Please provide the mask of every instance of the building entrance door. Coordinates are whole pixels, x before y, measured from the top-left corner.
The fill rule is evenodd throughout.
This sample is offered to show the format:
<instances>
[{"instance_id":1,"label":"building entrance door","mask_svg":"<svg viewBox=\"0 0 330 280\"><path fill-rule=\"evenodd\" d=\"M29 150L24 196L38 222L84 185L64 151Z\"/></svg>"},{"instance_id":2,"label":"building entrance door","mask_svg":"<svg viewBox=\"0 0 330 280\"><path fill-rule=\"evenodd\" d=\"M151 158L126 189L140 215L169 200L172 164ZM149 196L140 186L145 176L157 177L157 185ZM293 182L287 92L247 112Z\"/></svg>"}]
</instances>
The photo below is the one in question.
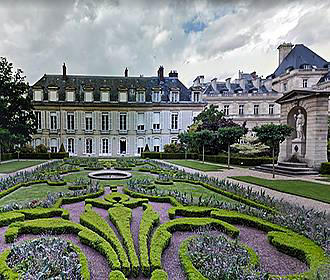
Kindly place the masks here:
<instances>
[{"instance_id":1,"label":"building entrance door","mask_svg":"<svg viewBox=\"0 0 330 280\"><path fill-rule=\"evenodd\" d=\"M120 139L120 144L119 142L120 146L120 154L126 154L126 146L127 142L126 144L126 139Z\"/></svg>"}]
</instances>

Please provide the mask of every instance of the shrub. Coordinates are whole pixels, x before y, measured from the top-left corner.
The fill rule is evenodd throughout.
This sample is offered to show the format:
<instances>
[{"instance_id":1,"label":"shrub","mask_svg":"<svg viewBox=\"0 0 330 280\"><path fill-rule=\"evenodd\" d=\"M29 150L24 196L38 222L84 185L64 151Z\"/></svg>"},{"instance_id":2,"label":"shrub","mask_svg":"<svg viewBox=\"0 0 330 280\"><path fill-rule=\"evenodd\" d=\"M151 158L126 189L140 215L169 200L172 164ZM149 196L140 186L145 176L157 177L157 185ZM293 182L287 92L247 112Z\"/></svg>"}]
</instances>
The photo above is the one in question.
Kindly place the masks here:
<instances>
[{"instance_id":1,"label":"shrub","mask_svg":"<svg viewBox=\"0 0 330 280\"><path fill-rule=\"evenodd\" d=\"M120 271L118 270L114 270L116 271L111 271L109 276L109 280L127 280L127 279L124 274Z\"/></svg>"},{"instance_id":2,"label":"shrub","mask_svg":"<svg viewBox=\"0 0 330 280\"><path fill-rule=\"evenodd\" d=\"M139 260L137 255L135 251L134 242L132 236L130 227L130 223L132 218L132 210L119 204L118 206L109 209L108 211L110 219L114 225L115 225L123 239L124 246L125 246L128 252L129 257L131 264L133 276L136 277L139 273Z\"/></svg>"},{"instance_id":3,"label":"shrub","mask_svg":"<svg viewBox=\"0 0 330 280\"><path fill-rule=\"evenodd\" d=\"M129 275L130 271L130 264L125 251L113 230L105 220L94 211L92 209L91 205L85 205L85 211L80 217L80 223L84 226L95 232L108 241L117 253L122 266L122 270L125 275Z\"/></svg>"},{"instance_id":4,"label":"shrub","mask_svg":"<svg viewBox=\"0 0 330 280\"><path fill-rule=\"evenodd\" d=\"M140 223L139 236L139 243L140 257L142 273L146 276L150 276L150 265L149 261L148 242L149 238L150 238L153 227L157 225L159 221L160 216L158 212L154 211L151 204L143 204L144 212Z\"/></svg>"},{"instance_id":5,"label":"shrub","mask_svg":"<svg viewBox=\"0 0 330 280\"><path fill-rule=\"evenodd\" d=\"M33 146L29 144L25 144L21 149L21 152L24 153L33 153L34 151L34 150Z\"/></svg>"},{"instance_id":6,"label":"shrub","mask_svg":"<svg viewBox=\"0 0 330 280\"><path fill-rule=\"evenodd\" d=\"M46 147L44 144L40 144L36 146L35 151L37 153L47 153L48 151L47 145Z\"/></svg>"},{"instance_id":7,"label":"shrub","mask_svg":"<svg viewBox=\"0 0 330 280\"><path fill-rule=\"evenodd\" d=\"M66 152L63 142L60 147L59 153L66 153Z\"/></svg>"},{"instance_id":8,"label":"shrub","mask_svg":"<svg viewBox=\"0 0 330 280\"><path fill-rule=\"evenodd\" d=\"M328 174L329 176L330 172L330 162L323 162L325 163L321 163L320 172L322 174Z\"/></svg>"},{"instance_id":9,"label":"shrub","mask_svg":"<svg viewBox=\"0 0 330 280\"><path fill-rule=\"evenodd\" d=\"M168 280L168 276L166 272L165 271L161 269L158 269L154 271L153 270L152 275L150 280Z\"/></svg>"},{"instance_id":10,"label":"shrub","mask_svg":"<svg viewBox=\"0 0 330 280\"><path fill-rule=\"evenodd\" d=\"M183 149L182 145L179 143L173 143L169 144L165 144L164 147L164 152L167 153L180 153L184 152Z\"/></svg>"},{"instance_id":11,"label":"shrub","mask_svg":"<svg viewBox=\"0 0 330 280\"><path fill-rule=\"evenodd\" d=\"M150 152L149 146L147 143L144 149L145 154L146 152Z\"/></svg>"}]
</instances>

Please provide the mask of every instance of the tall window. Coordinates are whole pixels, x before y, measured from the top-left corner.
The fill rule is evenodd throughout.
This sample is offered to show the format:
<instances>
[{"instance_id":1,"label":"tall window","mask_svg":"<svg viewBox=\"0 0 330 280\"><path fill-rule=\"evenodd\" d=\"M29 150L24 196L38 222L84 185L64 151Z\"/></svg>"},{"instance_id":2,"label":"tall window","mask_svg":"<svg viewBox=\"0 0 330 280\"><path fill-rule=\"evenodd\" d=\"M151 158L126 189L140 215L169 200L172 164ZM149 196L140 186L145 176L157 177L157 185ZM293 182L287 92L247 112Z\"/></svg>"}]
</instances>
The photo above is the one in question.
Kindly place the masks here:
<instances>
[{"instance_id":1,"label":"tall window","mask_svg":"<svg viewBox=\"0 0 330 280\"><path fill-rule=\"evenodd\" d=\"M128 92L123 91L119 92L119 102L127 102L127 93Z\"/></svg>"},{"instance_id":2,"label":"tall window","mask_svg":"<svg viewBox=\"0 0 330 280\"><path fill-rule=\"evenodd\" d=\"M193 102L200 102L200 93L198 92L194 92L193 95Z\"/></svg>"},{"instance_id":3,"label":"tall window","mask_svg":"<svg viewBox=\"0 0 330 280\"><path fill-rule=\"evenodd\" d=\"M138 113L137 124L137 130L139 131L143 131L145 130L144 121L144 113Z\"/></svg>"},{"instance_id":4,"label":"tall window","mask_svg":"<svg viewBox=\"0 0 330 280\"><path fill-rule=\"evenodd\" d=\"M142 138L138 138L137 141L137 153L140 154L143 152L144 146L144 139Z\"/></svg>"},{"instance_id":5,"label":"tall window","mask_svg":"<svg viewBox=\"0 0 330 280\"><path fill-rule=\"evenodd\" d=\"M92 131L93 129L93 124L92 113L90 112L86 113L85 114L85 119L86 131Z\"/></svg>"},{"instance_id":6,"label":"tall window","mask_svg":"<svg viewBox=\"0 0 330 280\"><path fill-rule=\"evenodd\" d=\"M171 101L172 103L176 103L179 102L179 92L175 91L173 92L171 92Z\"/></svg>"},{"instance_id":7,"label":"tall window","mask_svg":"<svg viewBox=\"0 0 330 280\"><path fill-rule=\"evenodd\" d=\"M258 115L259 113L259 105L255 104L254 107L254 115Z\"/></svg>"},{"instance_id":8,"label":"tall window","mask_svg":"<svg viewBox=\"0 0 330 280\"><path fill-rule=\"evenodd\" d=\"M160 112L154 112L153 115L153 129L155 130L159 130L160 128Z\"/></svg>"},{"instance_id":9,"label":"tall window","mask_svg":"<svg viewBox=\"0 0 330 280\"><path fill-rule=\"evenodd\" d=\"M67 129L70 130L74 130L74 113L70 112L68 112L67 115Z\"/></svg>"},{"instance_id":10,"label":"tall window","mask_svg":"<svg viewBox=\"0 0 330 280\"><path fill-rule=\"evenodd\" d=\"M136 95L136 102L142 103L145 102L145 92L143 91L138 91Z\"/></svg>"},{"instance_id":11,"label":"tall window","mask_svg":"<svg viewBox=\"0 0 330 280\"><path fill-rule=\"evenodd\" d=\"M50 149L52 153L57 153L57 149L58 143L57 139L53 138L55 139L51 139L50 144Z\"/></svg>"},{"instance_id":12,"label":"tall window","mask_svg":"<svg viewBox=\"0 0 330 280\"><path fill-rule=\"evenodd\" d=\"M308 80L307 79L303 79L303 88L307 88L308 86Z\"/></svg>"},{"instance_id":13,"label":"tall window","mask_svg":"<svg viewBox=\"0 0 330 280\"><path fill-rule=\"evenodd\" d=\"M224 105L224 115L227 116L229 115L229 105Z\"/></svg>"},{"instance_id":14,"label":"tall window","mask_svg":"<svg viewBox=\"0 0 330 280\"><path fill-rule=\"evenodd\" d=\"M161 100L161 93L160 91L156 91L152 93L152 101L155 102L160 102Z\"/></svg>"},{"instance_id":15,"label":"tall window","mask_svg":"<svg viewBox=\"0 0 330 280\"><path fill-rule=\"evenodd\" d=\"M91 138L87 138L85 141L85 150L87 154L92 154L93 150L93 140Z\"/></svg>"},{"instance_id":16,"label":"tall window","mask_svg":"<svg viewBox=\"0 0 330 280\"><path fill-rule=\"evenodd\" d=\"M178 113L172 113L171 118L171 129L177 130L178 128Z\"/></svg>"},{"instance_id":17,"label":"tall window","mask_svg":"<svg viewBox=\"0 0 330 280\"><path fill-rule=\"evenodd\" d=\"M273 115L274 113L274 104L269 104L269 115Z\"/></svg>"},{"instance_id":18,"label":"tall window","mask_svg":"<svg viewBox=\"0 0 330 280\"><path fill-rule=\"evenodd\" d=\"M284 83L283 86L283 90L284 92L287 91L287 83Z\"/></svg>"},{"instance_id":19,"label":"tall window","mask_svg":"<svg viewBox=\"0 0 330 280\"><path fill-rule=\"evenodd\" d=\"M239 115L244 115L244 105L239 105Z\"/></svg>"},{"instance_id":20,"label":"tall window","mask_svg":"<svg viewBox=\"0 0 330 280\"><path fill-rule=\"evenodd\" d=\"M67 143L67 149L69 153L73 154L74 152L74 139L72 138L68 138Z\"/></svg>"},{"instance_id":21,"label":"tall window","mask_svg":"<svg viewBox=\"0 0 330 280\"><path fill-rule=\"evenodd\" d=\"M102 154L109 154L109 139L105 138L103 140L102 138L101 144L101 148Z\"/></svg>"},{"instance_id":22,"label":"tall window","mask_svg":"<svg viewBox=\"0 0 330 280\"><path fill-rule=\"evenodd\" d=\"M109 114L107 113L102 113L102 123L101 127L102 131L108 131L109 129Z\"/></svg>"},{"instance_id":23,"label":"tall window","mask_svg":"<svg viewBox=\"0 0 330 280\"><path fill-rule=\"evenodd\" d=\"M120 118L119 129L123 131L126 131L127 129L127 113L120 113Z\"/></svg>"},{"instance_id":24,"label":"tall window","mask_svg":"<svg viewBox=\"0 0 330 280\"><path fill-rule=\"evenodd\" d=\"M160 152L160 139L158 138L154 138L153 141L153 151L156 152Z\"/></svg>"},{"instance_id":25,"label":"tall window","mask_svg":"<svg viewBox=\"0 0 330 280\"><path fill-rule=\"evenodd\" d=\"M35 112L36 118L36 127L39 131L41 128L41 113L42 112L39 111Z\"/></svg>"},{"instance_id":26,"label":"tall window","mask_svg":"<svg viewBox=\"0 0 330 280\"><path fill-rule=\"evenodd\" d=\"M57 128L57 113L55 112L51 112L50 117L50 129L52 130L56 130Z\"/></svg>"}]
</instances>

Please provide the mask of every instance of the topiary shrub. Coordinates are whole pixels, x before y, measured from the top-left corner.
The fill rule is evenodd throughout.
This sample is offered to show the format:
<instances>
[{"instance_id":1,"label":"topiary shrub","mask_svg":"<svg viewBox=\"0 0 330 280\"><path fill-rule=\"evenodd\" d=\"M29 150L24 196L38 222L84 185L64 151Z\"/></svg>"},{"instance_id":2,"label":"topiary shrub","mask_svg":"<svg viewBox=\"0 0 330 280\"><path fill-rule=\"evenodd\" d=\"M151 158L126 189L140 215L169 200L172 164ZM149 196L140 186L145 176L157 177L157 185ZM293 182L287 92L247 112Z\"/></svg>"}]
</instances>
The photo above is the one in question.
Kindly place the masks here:
<instances>
[{"instance_id":1,"label":"topiary shrub","mask_svg":"<svg viewBox=\"0 0 330 280\"><path fill-rule=\"evenodd\" d=\"M147 143L144 149L144 152L150 152L150 150L148 145Z\"/></svg>"},{"instance_id":2,"label":"topiary shrub","mask_svg":"<svg viewBox=\"0 0 330 280\"><path fill-rule=\"evenodd\" d=\"M325 163L321 163L320 173L323 174L330 174L330 162L323 162Z\"/></svg>"},{"instance_id":3,"label":"topiary shrub","mask_svg":"<svg viewBox=\"0 0 330 280\"><path fill-rule=\"evenodd\" d=\"M59 153L60 152L61 153L65 153L66 152L63 142L60 147Z\"/></svg>"},{"instance_id":4,"label":"topiary shrub","mask_svg":"<svg viewBox=\"0 0 330 280\"><path fill-rule=\"evenodd\" d=\"M47 153L48 151L48 149L46 145L42 144L41 144L37 146L36 145L35 152L38 153Z\"/></svg>"}]
</instances>

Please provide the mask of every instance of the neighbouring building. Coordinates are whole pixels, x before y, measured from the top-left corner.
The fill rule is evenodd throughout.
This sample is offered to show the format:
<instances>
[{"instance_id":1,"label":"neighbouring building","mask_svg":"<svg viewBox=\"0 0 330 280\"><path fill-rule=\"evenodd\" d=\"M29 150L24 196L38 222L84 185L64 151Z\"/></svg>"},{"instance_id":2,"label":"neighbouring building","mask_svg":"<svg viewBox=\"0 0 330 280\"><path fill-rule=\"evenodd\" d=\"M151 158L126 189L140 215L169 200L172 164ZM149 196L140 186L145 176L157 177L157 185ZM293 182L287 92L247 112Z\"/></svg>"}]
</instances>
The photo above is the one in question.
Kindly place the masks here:
<instances>
[{"instance_id":1,"label":"neighbouring building","mask_svg":"<svg viewBox=\"0 0 330 280\"><path fill-rule=\"evenodd\" d=\"M59 151L62 142L70 155L85 156L118 156L122 155L135 156L141 154L147 143L151 151L163 151L164 145L178 140L178 134L187 129L196 115L204 109L205 103L202 97L201 87L195 86L188 89L180 82L177 71L171 71L168 77L164 77L164 69L161 65L156 76L150 77L130 77L126 67L124 76L96 76L68 75L65 64L63 64L63 74L55 75L46 74L32 86L33 102L37 119L37 132L33 137L33 145L45 144L53 152Z\"/></svg>"}]
</instances>

